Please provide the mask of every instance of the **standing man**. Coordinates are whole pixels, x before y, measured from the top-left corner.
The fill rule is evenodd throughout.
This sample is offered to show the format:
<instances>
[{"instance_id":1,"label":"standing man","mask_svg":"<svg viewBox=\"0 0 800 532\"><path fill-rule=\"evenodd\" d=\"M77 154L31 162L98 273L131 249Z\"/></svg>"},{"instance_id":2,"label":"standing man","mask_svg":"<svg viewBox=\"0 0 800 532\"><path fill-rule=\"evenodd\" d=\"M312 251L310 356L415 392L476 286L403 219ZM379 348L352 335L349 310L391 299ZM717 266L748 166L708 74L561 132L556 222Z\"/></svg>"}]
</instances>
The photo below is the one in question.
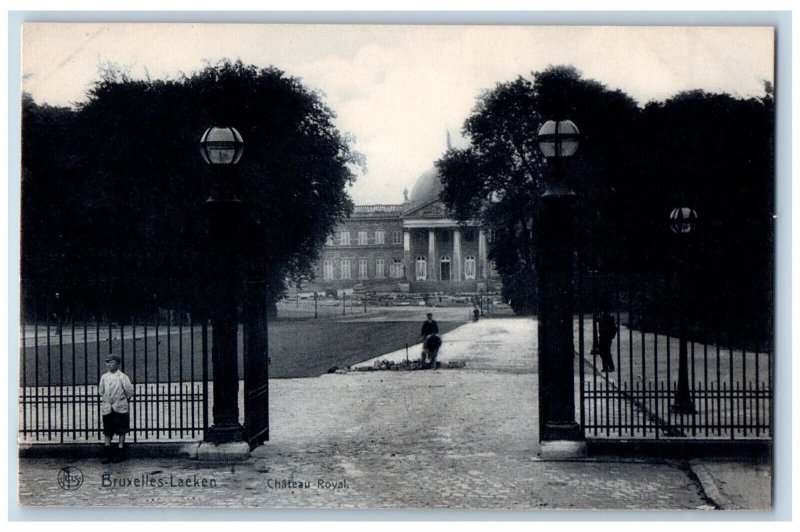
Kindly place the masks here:
<instances>
[{"instance_id":1,"label":"standing man","mask_svg":"<svg viewBox=\"0 0 800 532\"><path fill-rule=\"evenodd\" d=\"M603 309L598 319L597 325L599 336L599 346L603 367L602 372L614 372L615 368L611 351L611 347L613 339L616 335L617 331L617 324L614 318L607 309Z\"/></svg>"},{"instance_id":2,"label":"standing man","mask_svg":"<svg viewBox=\"0 0 800 532\"><path fill-rule=\"evenodd\" d=\"M426 337L432 334L438 334L439 331L437 322L432 318L432 313L428 313L426 321L423 322L421 330L421 336Z\"/></svg>"},{"instance_id":3,"label":"standing man","mask_svg":"<svg viewBox=\"0 0 800 532\"><path fill-rule=\"evenodd\" d=\"M422 322L421 335L423 337L422 358L421 360L423 367L435 367L438 350L441 345L441 340L438 336L439 331L437 322L432 318L432 313L428 313L426 321ZM430 363L426 363L426 358L430 359Z\"/></svg>"}]
</instances>

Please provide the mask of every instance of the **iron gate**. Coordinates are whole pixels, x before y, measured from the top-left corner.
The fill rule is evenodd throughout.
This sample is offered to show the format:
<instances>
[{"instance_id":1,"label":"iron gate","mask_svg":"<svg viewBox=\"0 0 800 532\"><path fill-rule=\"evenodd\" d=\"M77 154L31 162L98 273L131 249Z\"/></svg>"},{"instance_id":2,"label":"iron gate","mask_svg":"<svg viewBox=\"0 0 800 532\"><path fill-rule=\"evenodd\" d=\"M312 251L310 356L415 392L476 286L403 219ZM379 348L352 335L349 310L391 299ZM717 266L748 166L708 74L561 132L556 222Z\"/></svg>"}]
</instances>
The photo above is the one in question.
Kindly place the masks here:
<instances>
[{"instance_id":1,"label":"iron gate","mask_svg":"<svg viewBox=\"0 0 800 532\"><path fill-rule=\"evenodd\" d=\"M652 439L682 437L729 439L758 438L769 439L772 435L772 352L768 345L759 345L744 339L734 331L693 330L683 339L676 334L678 316L669 311L670 294L679 289L677 280L670 276L597 276L589 274L578 279L578 310L575 327L578 360L580 420L586 438L639 438ZM615 371L604 372L598 336L598 314L601 306L608 307L618 329L610 349ZM688 391L692 407L689 411L675 407L679 384L679 353L681 340L686 342ZM661 308L646 310L642 294L649 294L650 304Z\"/></svg>"},{"instance_id":2,"label":"iron gate","mask_svg":"<svg viewBox=\"0 0 800 532\"><path fill-rule=\"evenodd\" d=\"M268 386L269 366L267 316L267 300L266 279L247 280L244 305L244 332L243 336L244 366L244 399L246 436L251 450L269 439L269 405Z\"/></svg>"},{"instance_id":3,"label":"iron gate","mask_svg":"<svg viewBox=\"0 0 800 532\"><path fill-rule=\"evenodd\" d=\"M205 322L198 323L185 314L159 310L149 316L137 318L126 324L79 320L47 312L38 317L34 309L21 326L20 372L18 398L20 442L59 442L96 441L102 439L98 385L101 374L105 372L104 358L111 352L121 356L121 370L127 374L134 385L135 394L130 407L131 441L176 440L197 440L205 434L209 419L208 329Z\"/></svg>"}]
</instances>

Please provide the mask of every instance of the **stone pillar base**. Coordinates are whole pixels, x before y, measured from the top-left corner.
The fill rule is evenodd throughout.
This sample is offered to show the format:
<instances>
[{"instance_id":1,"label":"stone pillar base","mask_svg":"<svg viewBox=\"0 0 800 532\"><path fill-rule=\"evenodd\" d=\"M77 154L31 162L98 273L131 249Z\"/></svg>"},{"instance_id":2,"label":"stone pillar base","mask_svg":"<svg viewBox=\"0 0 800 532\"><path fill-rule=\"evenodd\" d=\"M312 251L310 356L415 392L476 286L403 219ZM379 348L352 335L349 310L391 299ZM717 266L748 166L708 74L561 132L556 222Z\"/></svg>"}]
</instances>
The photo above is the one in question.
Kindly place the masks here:
<instances>
[{"instance_id":1,"label":"stone pillar base","mask_svg":"<svg viewBox=\"0 0 800 532\"><path fill-rule=\"evenodd\" d=\"M581 428L579 424L574 422L563 423L549 422L545 422L542 428L542 433L540 439L542 442L547 441L570 440L575 441L579 441L583 439L581 433Z\"/></svg>"},{"instance_id":2,"label":"stone pillar base","mask_svg":"<svg viewBox=\"0 0 800 532\"><path fill-rule=\"evenodd\" d=\"M203 442L199 447L197 451L197 459L201 461L230 462L247 460L250 456L250 451L249 444L245 442L241 442L217 444L207 442Z\"/></svg>"},{"instance_id":3,"label":"stone pillar base","mask_svg":"<svg viewBox=\"0 0 800 532\"><path fill-rule=\"evenodd\" d=\"M585 441L564 440L552 440L550 441L542 441L540 444L539 459L549 461L555 461L572 460L586 457L588 455L587 450L587 446Z\"/></svg>"},{"instance_id":4,"label":"stone pillar base","mask_svg":"<svg viewBox=\"0 0 800 532\"><path fill-rule=\"evenodd\" d=\"M245 439L245 430L243 426L237 422L232 424L218 425L212 425L207 432L204 438L205 442L216 444L233 443L243 442Z\"/></svg>"}]
</instances>

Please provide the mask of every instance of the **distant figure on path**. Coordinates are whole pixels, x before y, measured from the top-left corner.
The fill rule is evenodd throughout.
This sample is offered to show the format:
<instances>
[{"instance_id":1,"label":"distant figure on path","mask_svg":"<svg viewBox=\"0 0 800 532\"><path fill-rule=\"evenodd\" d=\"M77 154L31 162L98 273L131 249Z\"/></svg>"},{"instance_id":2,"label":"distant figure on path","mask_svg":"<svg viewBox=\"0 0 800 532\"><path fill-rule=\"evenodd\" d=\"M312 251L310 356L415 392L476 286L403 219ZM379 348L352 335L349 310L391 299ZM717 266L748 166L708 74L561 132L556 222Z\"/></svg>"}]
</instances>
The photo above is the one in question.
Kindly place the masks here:
<instances>
[{"instance_id":1,"label":"distant figure on path","mask_svg":"<svg viewBox=\"0 0 800 532\"><path fill-rule=\"evenodd\" d=\"M600 354L603 365L602 371L607 372L611 372L616 371L611 353L611 347L613 339L616 335L617 331L617 324L614 318L605 308L600 314L598 318L598 329Z\"/></svg>"},{"instance_id":2,"label":"distant figure on path","mask_svg":"<svg viewBox=\"0 0 800 532\"><path fill-rule=\"evenodd\" d=\"M426 321L422 322L421 335L423 338L422 359L421 357L422 366L436 369L436 358L442 342L438 335L439 330L437 322L433 320L432 313L428 313Z\"/></svg>"},{"instance_id":3,"label":"distant figure on path","mask_svg":"<svg viewBox=\"0 0 800 532\"><path fill-rule=\"evenodd\" d=\"M124 446L126 435L129 430L129 400L134 396L134 389L128 376L120 371L120 356L116 354L109 354L106 359L108 371L102 375L99 384L98 391L101 398L101 410L103 425L103 433L105 438L103 463L118 462L124 460L126 450ZM112 439L115 434L119 436L119 443L117 448L112 447Z\"/></svg>"}]
</instances>

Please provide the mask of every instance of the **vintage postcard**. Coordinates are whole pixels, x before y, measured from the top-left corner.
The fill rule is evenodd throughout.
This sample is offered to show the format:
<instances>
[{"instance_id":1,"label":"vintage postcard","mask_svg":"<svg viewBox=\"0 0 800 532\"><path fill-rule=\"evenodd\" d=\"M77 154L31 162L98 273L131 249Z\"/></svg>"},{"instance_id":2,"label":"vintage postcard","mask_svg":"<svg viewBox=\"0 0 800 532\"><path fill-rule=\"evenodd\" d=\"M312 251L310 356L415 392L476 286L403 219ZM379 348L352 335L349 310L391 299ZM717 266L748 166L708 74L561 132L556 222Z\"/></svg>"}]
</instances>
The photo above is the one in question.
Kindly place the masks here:
<instances>
[{"instance_id":1,"label":"vintage postcard","mask_svg":"<svg viewBox=\"0 0 800 532\"><path fill-rule=\"evenodd\" d=\"M340 509L559 510L770 510L772 505L775 357L775 27L735 25L683 26L272 24L244 23L26 23L22 26L20 311L18 377L18 502L23 507Z\"/></svg>"}]
</instances>

